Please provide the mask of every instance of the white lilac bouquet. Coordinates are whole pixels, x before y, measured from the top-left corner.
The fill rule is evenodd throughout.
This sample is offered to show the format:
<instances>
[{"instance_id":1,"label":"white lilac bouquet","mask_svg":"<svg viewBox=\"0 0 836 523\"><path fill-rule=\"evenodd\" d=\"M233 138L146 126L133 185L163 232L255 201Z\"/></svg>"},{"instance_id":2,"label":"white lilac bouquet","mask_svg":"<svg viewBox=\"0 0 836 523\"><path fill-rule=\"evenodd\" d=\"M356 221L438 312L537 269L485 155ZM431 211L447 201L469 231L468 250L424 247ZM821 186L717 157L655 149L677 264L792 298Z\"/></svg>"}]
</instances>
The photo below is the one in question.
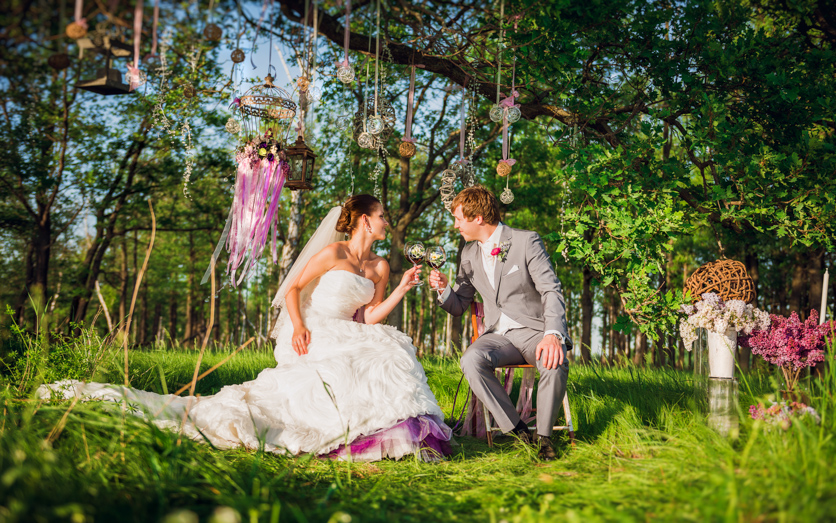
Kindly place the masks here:
<instances>
[{"instance_id":1,"label":"white lilac bouquet","mask_svg":"<svg viewBox=\"0 0 836 523\"><path fill-rule=\"evenodd\" d=\"M687 318L680 323L680 334L687 350L691 350L691 345L697 338L697 328L702 328L721 334L731 328L738 332L743 332L748 335L755 330L767 329L770 324L770 315L741 300L733 300L725 301L718 295L714 293L706 293L702 295L702 300L693 305L683 305L680 311L686 314Z\"/></svg>"}]
</instances>

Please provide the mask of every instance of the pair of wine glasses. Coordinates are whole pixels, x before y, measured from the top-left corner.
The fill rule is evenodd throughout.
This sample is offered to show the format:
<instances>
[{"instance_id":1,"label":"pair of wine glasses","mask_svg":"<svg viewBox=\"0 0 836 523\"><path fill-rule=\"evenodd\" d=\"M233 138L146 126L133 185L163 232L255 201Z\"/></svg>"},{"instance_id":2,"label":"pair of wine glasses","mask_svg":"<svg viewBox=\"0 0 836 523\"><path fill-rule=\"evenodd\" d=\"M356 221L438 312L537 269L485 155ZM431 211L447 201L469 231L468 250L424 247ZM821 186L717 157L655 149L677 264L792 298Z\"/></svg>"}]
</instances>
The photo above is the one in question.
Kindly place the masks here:
<instances>
[{"instance_id":1,"label":"pair of wine glasses","mask_svg":"<svg viewBox=\"0 0 836 523\"><path fill-rule=\"evenodd\" d=\"M445 264L447 259L445 250L440 246L425 247L423 243L416 241L406 242L404 249L404 253L407 258L415 267L425 261L432 268L438 270ZM415 286L419 286L423 285L423 281L421 280L420 273L416 273Z\"/></svg>"}]
</instances>

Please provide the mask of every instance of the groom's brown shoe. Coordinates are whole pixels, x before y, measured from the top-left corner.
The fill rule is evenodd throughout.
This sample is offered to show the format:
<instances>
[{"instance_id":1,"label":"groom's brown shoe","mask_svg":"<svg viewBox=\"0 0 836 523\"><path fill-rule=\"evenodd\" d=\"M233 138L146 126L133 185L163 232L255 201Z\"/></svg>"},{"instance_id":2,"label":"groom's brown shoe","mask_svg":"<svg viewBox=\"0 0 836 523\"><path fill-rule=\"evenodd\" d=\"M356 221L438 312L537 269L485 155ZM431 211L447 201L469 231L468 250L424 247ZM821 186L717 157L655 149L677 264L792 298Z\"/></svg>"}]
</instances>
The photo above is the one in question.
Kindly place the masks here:
<instances>
[{"instance_id":1,"label":"groom's brown shoe","mask_svg":"<svg viewBox=\"0 0 836 523\"><path fill-rule=\"evenodd\" d=\"M538 437L539 447L538 458L543 461L554 461L557 457L553 443L550 437L540 435Z\"/></svg>"}]
</instances>

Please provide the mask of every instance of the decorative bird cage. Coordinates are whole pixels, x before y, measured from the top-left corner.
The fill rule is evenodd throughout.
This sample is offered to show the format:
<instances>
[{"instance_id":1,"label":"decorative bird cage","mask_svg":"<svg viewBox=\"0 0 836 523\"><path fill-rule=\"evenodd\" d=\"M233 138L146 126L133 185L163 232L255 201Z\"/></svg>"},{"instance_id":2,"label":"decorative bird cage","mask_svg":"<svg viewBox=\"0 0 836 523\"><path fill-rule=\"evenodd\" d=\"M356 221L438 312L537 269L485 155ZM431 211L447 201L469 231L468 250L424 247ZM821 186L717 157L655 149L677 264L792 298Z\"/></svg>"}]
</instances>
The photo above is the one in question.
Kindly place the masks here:
<instances>
[{"instance_id":1,"label":"decorative bird cage","mask_svg":"<svg viewBox=\"0 0 836 523\"><path fill-rule=\"evenodd\" d=\"M755 297L753 280L748 276L744 263L733 260L724 259L707 263L696 270L688 279L685 286L685 290L690 290L693 298L699 302L703 293L716 293L724 300L741 300L747 303L751 303Z\"/></svg>"},{"instance_id":2,"label":"decorative bird cage","mask_svg":"<svg viewBox=\"0 0 836 523\"><path fill-rule=\"evenodd\" d=\"M96 78L81 81L75 86L101 95L124 94L130 93L130 86L123 82L123 74L118 70L112 68L113 58L125 58L130 56L132 51L131 47L118 39L118 33L110 30L106 24L98 24L96 30L88 33L76 41L80 50L80 57L83 57L85 50L90 50L96 54L105 55L105 67L97 71Z\"/></svg>"},{"instance_id":3,"label":"decorative bird cage","mask_svg":"<svg viewBox=\"0 0 836 523\"><path fill-rule=\"evenodd\" d=\"M238 115L241 125L242 140L247 141L257 136L264 136L268 131L278 139L285 137L292 121L296 114L297 105L290 99L290 95L283 89L276 87L273 83L273 77L268 74L262 84L254 86L245 92L236 102Z\"/></svg>"},{"instance_id":4,"label":"decorative bird cage","mask_svg":"<svg viewBox=\"0 0 836 523\"><path fill-rule=\"evenodd\" d=\"M290 169L284 186L292 190L309 190L313 189L312 181L315 161L317 156L313 152L305 143L303 137L299 135L294 145L290 146L285 149L285 155L289 163Z\"/></svg>"}]
</instances>

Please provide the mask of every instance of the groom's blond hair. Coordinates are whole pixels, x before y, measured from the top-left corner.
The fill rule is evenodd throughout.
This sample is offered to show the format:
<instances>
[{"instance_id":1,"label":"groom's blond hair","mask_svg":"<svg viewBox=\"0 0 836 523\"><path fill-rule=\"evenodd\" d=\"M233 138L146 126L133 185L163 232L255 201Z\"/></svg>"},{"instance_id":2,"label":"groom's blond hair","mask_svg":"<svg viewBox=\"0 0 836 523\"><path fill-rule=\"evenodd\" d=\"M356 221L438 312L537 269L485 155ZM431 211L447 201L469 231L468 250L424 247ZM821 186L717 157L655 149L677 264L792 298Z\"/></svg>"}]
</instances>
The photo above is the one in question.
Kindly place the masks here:
<instances>
[{"instance_id":1,"label":"groom's blond hair","mask_svg":"<svg viewBox=\"0 0 836 523\"><path fill-rule=\"evenodd\" d=\"M499 206L496 198L491 192L481 185L476 185L464 189L455 196L451 205L451 209L454 210L461 204L463 216L470 222L478 216L482 216L484 222L490 225L495 225L500 222Z\"/></svg>"}]
</instances>

